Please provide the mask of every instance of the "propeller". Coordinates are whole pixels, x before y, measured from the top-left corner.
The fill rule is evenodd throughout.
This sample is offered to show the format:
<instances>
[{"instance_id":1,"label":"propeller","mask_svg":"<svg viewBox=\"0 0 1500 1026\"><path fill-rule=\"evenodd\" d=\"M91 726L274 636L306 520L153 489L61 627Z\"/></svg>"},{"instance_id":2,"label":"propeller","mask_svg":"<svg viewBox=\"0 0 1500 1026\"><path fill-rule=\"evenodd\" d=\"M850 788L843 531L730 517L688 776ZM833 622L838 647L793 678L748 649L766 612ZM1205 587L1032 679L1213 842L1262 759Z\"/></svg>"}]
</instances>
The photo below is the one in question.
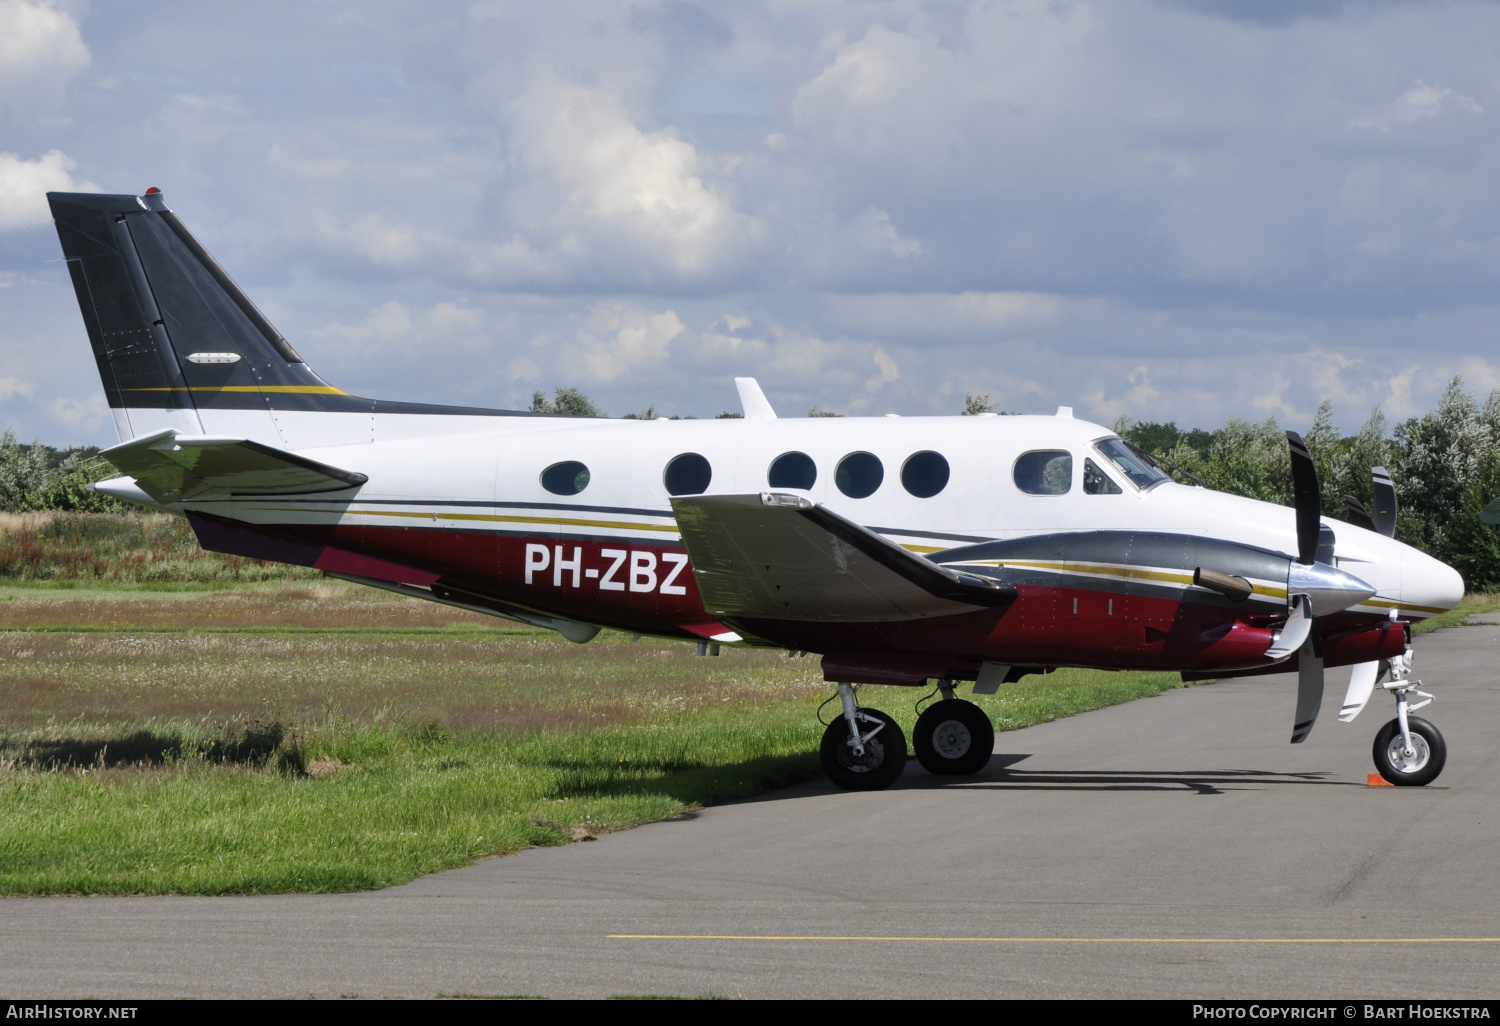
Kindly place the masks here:
<instances>
[{"instance_id":1,"label":"propeller","mask_svg":"<svg viewBox=\"0 0 1500 1026\"><path fill-rule=\"evenodd\" d=\"M1324 661L1316 634L1312 632L1301 648L1299 654L1299 671L1297 704L1291 743L1298 744L1306 739L1316 721L1321 705L1324 688Z\"/></svg>"},{"instance_id":2,"label":"propeller","mask_svg":"<svg viewBox=\"0 0 1500 1026\"><path fill-rule=\"evenodd\" d=\"M1321 529L1321 501L1316 466L1302 438L1296 432L1286 431L1290 449L1298 548L1298 562L1309 566L1315 564Z\"/></svg>"},{"instance_id":3,"label":"propeller","mask_svg":"<svg viewBox=\"0 0 1500 1026\"><path fill-rule=\"evenodd\" d=\"M1324 665L1321 641L1314 627L1314 618L1358 605L1375 594L1375 589L1334 565L1334 533L1322 523L1320 491L1316 467L1305 443L1297 433L1288 431L1297 535L1297 559L1289 568L1287 589L1289 611L1287 620L1266 655L1280 659L1297 652L1299 663L1298 697L1291 743L1302 743L1309 735L1319 713L1324 689ZM1394 524L1394 493L1392 489L1389 510ZM1382 507L1377 490L1377 511Z\"/></svg>"},{"instance_id":4,"label":"propeller","mask_svg":"<svg viewBox=\"0 0 1500 1026\"><path fill-rule=\"evenodd\" d=\"M1343 497L1350 522L1367 530L1375 531L1387 537L1394 537L1397 504L1393 483L1385 467L1372 467L1372 490L1376 511L1373 515L1357 497L1347 495Z\"/></svg>"},{"instance_id":5,"label":"propeller","mask_svg":"<svg viewBox=\"0 0 1500 1026\"><path fill-rule=\"evenodd\" d=\"M1381 662L1377 660L1356 664L1352 669L1350 681L1339 717L1340 722L1351 722L1365 706L1372 694L1381 674Z\"/></svg>"},{"instance_id":6,"label":"propeller","mask_svg":"<svg viewBox=\"0 0 1500 1026\"><path fill-rule=\"evenodd\" d=\"M1386 468L1379 466L1372 468L1373 501L1374 509L1370 515L1374 530L1388 538L1394 537L1396 526L1397 504L1396 494L1393 482Z\"/></svg>"},{"instance_id":7,"label":"propeller","mask_svg":"<svg viewBox=\"0 0 1500 1026\"><path fill-rule=\"evenodd\" d=\"M1349 522L1366 530L1374 531L1375 527L1368 511L1364 505L1357 497L1346 495L1342 498L1347 510Z\"/></svg>"},{"instance_id":8,"label":"propeller","mask_svg":"<svg viewBox=\"0 0 1500 1026\"><path fill-rule=\"evenodd\" d=\"M1343 497L1350 522L1367 530L1375 531L1387 537L1394 537L1396 520L1397 502L1393 482L1385 467L1372 467L1372 490L1375 512L1371 513L1357 497L1347 495Z\"/></svg>"}]
</instances>

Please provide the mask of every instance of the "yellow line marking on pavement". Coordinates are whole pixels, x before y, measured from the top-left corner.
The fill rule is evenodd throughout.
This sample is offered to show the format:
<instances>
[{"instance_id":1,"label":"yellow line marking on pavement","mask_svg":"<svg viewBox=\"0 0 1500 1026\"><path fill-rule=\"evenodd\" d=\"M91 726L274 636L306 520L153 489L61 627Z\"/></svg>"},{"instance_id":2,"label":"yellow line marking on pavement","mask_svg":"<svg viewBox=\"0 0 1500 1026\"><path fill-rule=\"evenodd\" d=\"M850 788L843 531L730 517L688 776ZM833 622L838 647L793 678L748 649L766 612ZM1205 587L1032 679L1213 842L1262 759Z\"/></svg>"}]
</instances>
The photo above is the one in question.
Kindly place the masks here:
<instances>
[{"instance_id":1,"label":"yellow line marking on pavement","mask_svg":"<svg viewBox=\"0 0 1500 1026\"><path fill-rule=\"evenodd\" d=\"M669 940L791 941L968 943L1071 944L1479 944L1500 943L1500 937L1326 938L1273 938L1097 937L954 937L906 936L770 935L610 934L606 939Z\"/></svg>"}]
</instances>

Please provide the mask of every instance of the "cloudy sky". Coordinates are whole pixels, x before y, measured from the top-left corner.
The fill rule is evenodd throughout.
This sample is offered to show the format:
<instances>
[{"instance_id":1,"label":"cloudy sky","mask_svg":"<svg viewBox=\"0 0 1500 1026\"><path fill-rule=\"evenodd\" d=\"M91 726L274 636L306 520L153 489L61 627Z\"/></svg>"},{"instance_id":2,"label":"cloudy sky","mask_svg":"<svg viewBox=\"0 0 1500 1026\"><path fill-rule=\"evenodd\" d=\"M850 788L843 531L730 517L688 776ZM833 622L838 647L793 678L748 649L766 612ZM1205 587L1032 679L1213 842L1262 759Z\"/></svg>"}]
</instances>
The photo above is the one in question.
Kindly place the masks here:
<instances>
[{"instance_id":1,"label":"cloudy sky","mask_svg":"<svg viewBox=\"0 0 1500 1026\"><path fill-rule=\"evenodd\" d=\"M1211 427L1233 414L1304 426L1323 397L1352 431L1378 403L1395 419L1427 409L1454 372L1483 392L1500 384L1500 4L1210 0L839 3L835 0L436 2L89 3L78 0L0 0L0 421L50 442L113 442L91 356L42 196L50 188L140 193L153 184L323 377L351 392L385 398L524 408L532 391L577 384L615 416L646 407L703 417L736 407L732 376L755 375L783 416L817 405L851 414L958 412L966 392L990 392L1008 411L1049 412L1060 403L1107 423L1120 414Z\"/></svg>"}]
</instances>

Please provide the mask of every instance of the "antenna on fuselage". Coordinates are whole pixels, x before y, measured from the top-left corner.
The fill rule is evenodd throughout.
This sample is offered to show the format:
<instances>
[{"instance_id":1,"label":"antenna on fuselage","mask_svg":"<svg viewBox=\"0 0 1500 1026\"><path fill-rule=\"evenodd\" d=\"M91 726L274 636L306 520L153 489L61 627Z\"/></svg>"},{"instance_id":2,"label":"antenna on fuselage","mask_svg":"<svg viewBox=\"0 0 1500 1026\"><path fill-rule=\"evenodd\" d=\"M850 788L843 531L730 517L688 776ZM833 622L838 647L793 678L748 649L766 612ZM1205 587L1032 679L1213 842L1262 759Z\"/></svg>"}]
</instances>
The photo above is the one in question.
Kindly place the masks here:
<instances>
[{"instance_id":1,"label":"antenna on fuselage","mask_svg":"<svg viewBox=\"0 0 1500 1026\"><path fill-rule=\"evenodd\" d=\"M745 419L778 419L776 414L755 378L751 377L735 377L735 382Z\"/></svg>"}]
</instances>

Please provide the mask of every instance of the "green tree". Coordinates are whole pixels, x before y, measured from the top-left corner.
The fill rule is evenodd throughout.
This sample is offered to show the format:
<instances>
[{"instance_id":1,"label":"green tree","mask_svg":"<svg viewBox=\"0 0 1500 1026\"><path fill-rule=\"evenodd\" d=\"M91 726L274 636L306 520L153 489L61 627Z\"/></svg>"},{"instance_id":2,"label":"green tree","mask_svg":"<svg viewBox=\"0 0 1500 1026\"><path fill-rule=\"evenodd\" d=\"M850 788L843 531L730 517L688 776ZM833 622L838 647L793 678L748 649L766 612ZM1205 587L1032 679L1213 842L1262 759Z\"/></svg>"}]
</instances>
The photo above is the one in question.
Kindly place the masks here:
<instances>
[{"instance_id":1,"label":"green tree","mask_svg":"<svg viewBox=\"0 0 1500 1026\"><path fill-rule=\"evenodd\" d=\"M1407 421L1395 430L1398 452L1393 471L1399 505L1398 536L1450 563L1455 556L1449 532L1464 502L1464 498L1482 463L1495 446L1490 426L1481 417L1471 393L1464 389L1461 377L1454 376L1434 412Z\"/></svg>"},{"instance_id":2,"label":"green tree","mask_svg":"<svg viewBox=\"0 0 1500 1026\"><path fill-rule=\"evenodd\" d=\"M46 448L37 441L27 447L18 443L13 429L8 428L0 437L0 507L8 511L22 511L29 496L46 488L56 474L48 461Z\"/></svg>"},{"instance_id":3,"label":"green tree","mask_svg":"<svg viewBox=\"0 0 1500 1026\"><path fill-rule=\"evenodd\" d=\"M992 400L992 394L988 392L981 395L976 393L965 393L964 408L961 415L968 416L975 416L986 413L996 412L1000 405Z\"/></svg>"},{"instance_id":4,"label":"green tree","mask_svg":"<svg viewBox=\"0 0 1500 1026\"><path fill-rule=\"evenodd\" d=\"M1342 501L1343 496L1354 496L1369 510L1373 503L1371 470L1376 466L1383 466L1390 470L1396 454L1388 432L1387 420L1381 408L1376 406L1358 434L1341 440L1338 455L1331 472L1332 486L1324 489L1326 495L1332 495L1332 507L1325 499L1325 513L1347 519L1347 508Z\"/></svg>"},{"instance_id":5,"label":"green tree","mask_svg":"<svg viewBox=\"0 0 1500 1026\"><path fill-rule=\"evenodd\" d=\"M1291 505L1290 458L1285 435L1272 417L1260 424L1234 417L1215 433L1204 454L1183 438L1178 443L1166 456L1169 461L1202 479L1207 487L1265 501Z\"/></svg>"},{"instance_id":6,"label":"green tree","mask_svg":"<svg viewBox=\"0 0 1500 1026\"><path fill-rule=\"evenodd\" d=\"M1500 592L1500 528L1482 522L1480 512L1486 503L1500 496L1500 449L1491 448L1484 456L1463 494L1457 514L1445 532L1449 553L1448 561L1463 577L1468 591Z\"/></svg>"},{"instance_id":7,"label":"green tree","mask_svg":"<svg viewBox=\"0 0 1500 1026\"><path fill-rule=\"evenodd\" d=\"M579 389L571 386L557 388L550 402L542 391L535 391L532 397L531 412L584 417L603 417L608 416L594 404L592 400Z\"/></svg>"}]
</instances>

